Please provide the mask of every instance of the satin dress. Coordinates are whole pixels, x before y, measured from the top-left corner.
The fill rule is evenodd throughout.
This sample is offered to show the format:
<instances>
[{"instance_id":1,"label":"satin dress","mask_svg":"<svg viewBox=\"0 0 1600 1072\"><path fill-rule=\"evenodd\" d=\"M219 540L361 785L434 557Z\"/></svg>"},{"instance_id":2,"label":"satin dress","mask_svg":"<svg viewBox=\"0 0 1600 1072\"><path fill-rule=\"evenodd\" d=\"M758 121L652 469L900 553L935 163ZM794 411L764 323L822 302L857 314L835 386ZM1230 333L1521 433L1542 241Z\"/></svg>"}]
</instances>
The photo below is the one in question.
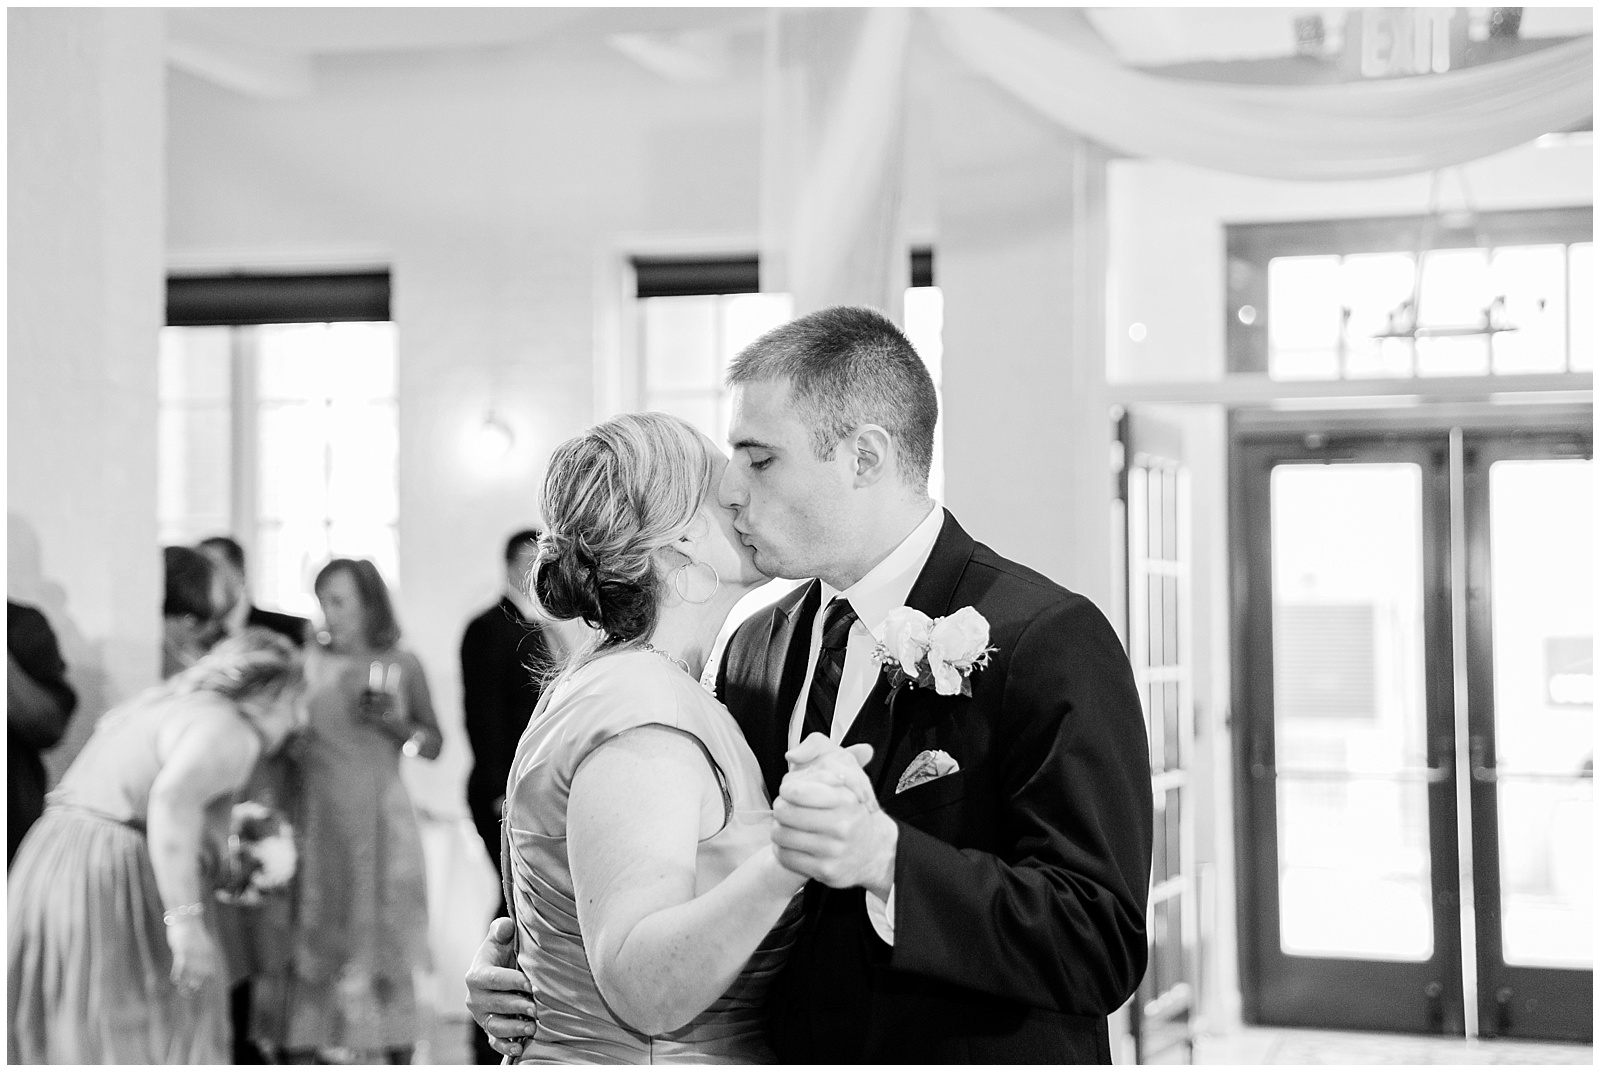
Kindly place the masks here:
<instances>
[{"instance_id":1,"label":"satin dress","mask_svg":"<svg viewBox=\"0 0 1600 1072\"><path fill-rule=\"evenodd\" d=\"M692 1022L669 1034L647 1037L611 1014L590 971L578 922L566 838L568 798L574 773L588 753L625 730L652 724L670 726L691 735L703 748L723 788L724 824L699 844L696 856L696 894L704 893L770 841L771 810L759 765L730 714L696 680L654 653L634 650L600 657L559 678L542 699L520 741L507 784L506 862L519 968L532 983L538 1032L525 1043L519 1063L765 1063L775 1060L766 1040L765 997L790 948L801 915L797 896L727 991Z\"/></svg>"}]
</instances>

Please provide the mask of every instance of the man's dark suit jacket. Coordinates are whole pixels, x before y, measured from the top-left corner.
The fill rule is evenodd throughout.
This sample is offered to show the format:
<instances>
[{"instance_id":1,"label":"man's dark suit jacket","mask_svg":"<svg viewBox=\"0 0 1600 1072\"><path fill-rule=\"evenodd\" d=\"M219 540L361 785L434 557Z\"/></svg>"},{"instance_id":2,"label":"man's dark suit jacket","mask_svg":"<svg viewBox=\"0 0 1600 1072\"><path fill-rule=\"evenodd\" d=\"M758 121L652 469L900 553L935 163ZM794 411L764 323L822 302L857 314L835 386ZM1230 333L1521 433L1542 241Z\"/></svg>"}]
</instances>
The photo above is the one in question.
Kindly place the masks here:
<instances>
[{"instance_id":1,"label":"man's dark suit jacket","mask_svg":"<svg viewBox=\"0 0 1600 1072\"><path fill-rule=\"evenodd\" d=\"M468 777L466 792L469 811L492 861L499 862L501 816L495 802L503 796L516 747L542 692L540 674L551 656L540 625L524 618L511 598L506 597L471 621L463 634L460 652L465 727L475 759Z\"/></svg>"},{"instance_id":2,"label":"man's dark suit jacket","mask_svg":"<svg viewBox=\"0 0 1600 1072\"><path fill-rule=\"evenodd\" d=\"M279 633L292 641L298 646L303 646L306 641L310 627L309 619L284 613L266 610L252 605L245 621L246 626L258 626L267 628Z\"/></svg>"},{"instance_id":3,"label":"man's dark suit jacket","mask_svg":"<svg viewBox=\"0 0 1600 1072\"><path fill-rule=\"evenodd\" d=\"M991 623L992 662L971 675L971 698L903 688L892 696L883 675L842 743L870 742L875 754L867 769L883 808L898 824L893 947L882 942L868 920L862 889L832 890L812 881L806 888L803 928L771 998L773 1047L782 1062L1109 1063L1106 1017L1135 990L1147 964L1145 917L1152 837L1152 802L1146 732L1130 665L1113 629L1091 602L973 541L949 513L908 604L936 618L972 605ZM744 623L730 641L717 692L739 722L775 797L784 772L788 727L805 671L820 587L813 581ZM940 748L958 761L960 771L896 794L896 782L915 756Z\"/></svg>"},{"instance_id":4,"label":"man's dark suit jacket","mask_svg":"<svg viewBox=\"0 0 1600 1072\"><path fill-rule=\"evenodd\" d=\"M77 695L65 679L66 667L53 632L45 616L36 608L8 601L7 647L23 672L56 700L58 716L28 720L8 721L7 761L7 859L8 867L26 833L41 816L44 808L47 778L40 752L57 744L65 732L67 722L77 703Z\"/></svg>"}]
</instances>

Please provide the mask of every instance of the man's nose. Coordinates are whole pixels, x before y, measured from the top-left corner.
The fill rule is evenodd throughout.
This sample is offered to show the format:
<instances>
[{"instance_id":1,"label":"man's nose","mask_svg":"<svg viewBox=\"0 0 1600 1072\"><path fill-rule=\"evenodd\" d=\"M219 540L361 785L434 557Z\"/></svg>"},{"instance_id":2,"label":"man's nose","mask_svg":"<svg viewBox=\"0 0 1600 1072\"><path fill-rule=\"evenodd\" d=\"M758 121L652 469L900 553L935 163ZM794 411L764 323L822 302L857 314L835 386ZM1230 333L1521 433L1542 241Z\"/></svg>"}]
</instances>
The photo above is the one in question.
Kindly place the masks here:
<instances>
[{"instance_id":1,"label":"man's nose","mask_svg":"<svg viewBox=\"0 0 1600 1072\"><path fill-rule=\"evenodd\" d=\"M718 486L718 503L727 509L737 509L744 504L744 487L739 465L735 462L726 466Z\"/></svg>"}]
</instances>

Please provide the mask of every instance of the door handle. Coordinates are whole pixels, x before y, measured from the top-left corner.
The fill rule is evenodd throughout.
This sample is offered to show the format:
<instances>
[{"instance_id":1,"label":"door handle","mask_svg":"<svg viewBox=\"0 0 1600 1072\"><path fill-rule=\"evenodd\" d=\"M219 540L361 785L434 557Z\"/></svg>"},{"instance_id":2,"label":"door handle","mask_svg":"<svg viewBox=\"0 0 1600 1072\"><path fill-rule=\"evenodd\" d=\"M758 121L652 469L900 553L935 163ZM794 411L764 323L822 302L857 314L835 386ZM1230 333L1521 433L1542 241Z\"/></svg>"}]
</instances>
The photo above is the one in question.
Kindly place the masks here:
<instances>
[{"instance_id":1,"label":"door handle","mask_svg":"<svg viewBox=\"0 0 1600 1072\"><path fill-rule=\"evenodd\" d=\"M1325 768L1274 768L1261 764L1252 764L1252 775L1259 778L1275 777L1317 781L1344 781L1379 780L1436 784L1446 782L1452 777L1453 767L1446 761L1439 766L1401 768L1390 770L1345 770Z\"/></svg>"}]
</instances>

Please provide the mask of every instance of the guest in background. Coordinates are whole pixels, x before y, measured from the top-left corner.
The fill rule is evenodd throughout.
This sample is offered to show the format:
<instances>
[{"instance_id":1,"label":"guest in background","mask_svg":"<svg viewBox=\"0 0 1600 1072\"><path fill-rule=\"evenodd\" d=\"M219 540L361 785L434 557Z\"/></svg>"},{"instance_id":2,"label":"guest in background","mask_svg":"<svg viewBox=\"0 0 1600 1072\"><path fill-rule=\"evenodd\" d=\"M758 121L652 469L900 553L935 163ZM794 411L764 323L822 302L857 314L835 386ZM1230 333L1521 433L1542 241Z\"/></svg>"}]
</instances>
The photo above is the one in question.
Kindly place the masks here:
<instances>
[{"instance_id":1,"label":"guest in background","mask_svg":"<svg viewBox=\"0 0 1600 1072\"><path fill-rule=\"evenodd\" d=\"M164 576L162 677L167 678L192 665L207 651L221 633L221 617L228 605L226 582L206 556L188 546L170 546L163 549Z\"/></svg>"},{"instance_id":2,"label":"guest in background","mask_svg":"<svg viewBox=\"0 0 1600 1072\"><path fill-rule=\"evenodd\" d=\"M550 649L527 589L528 574L538 555L539 531L527 528L512 535L505 546L505 585L499 602L470 621L461 640L460 655L465 727L475 757L466 788L468 808L492 862L499 863L501 807L513 753L541 693L541 674L549 665Z\"/></svg>"},{"instance_id":3,"label":"guest in background","mask_svg":"<svg viewBox=\"0 0 1600 1072\"><path fill-rule=\"evenodd\" d=\"M254 905L222 905L218 908L217 929L237 981L229 994L234 1064L262 1064L267 1060L255 1043L251 1023L254 977L279 965L287 951L290 920L288 898L271 898ZM220 535L201 540L196 546L225 580L230 596L223 618L225 632L232 636L253 625L273 630L300 647L309 636L310 622L305 618L259 608L252 603L243 547L230 536ZM299 799L297 772L290 757L281 754L259 763L245 795L275 808L285 808L298 829L299 818L291 808Z\"/></svg>"},{"instance_id":4,"label":"guest in background","mask_svg":"<svg viewBox=\"0 0 1600 1072\"><path fill-rule=\"evenodd\" d=\"M426 885L420 831L398 767L401 754L436 758L443 744L420 661L399 644L401 632L385 584L371 561L335 558L319 572L313 585L325 618L327 643L312 646L307 657L309 727L291 753L300 774L302 796L298 804L301 864L297 873L290 947L280 966L256 978L254 1018L258 1038L291 1063L313 1063L319 1056L409 1064L419 1027L411 973L427 961Z\"/></svg>"},{"instance_id":5,"label":"guest in background","mask_svg":"<svg viewBox=\"0 0 1600 1072\"><path fill-rule=\"evenodd\" d=\"M8 882L8 1060L15 1063L221 1063L229 1060L226 973L211 924L216 868L210 849L225 842L236 796L259 757L281 746L305 713L300 662L292 645L267 630L249 630L222 643L188 669L105 714L47 802L45 813L22 843Z\"/></svg>"},{"instance_id":6,"label":"guest in background","mask_svg":"<svg viewBox=\"0 0 1600 1072\"><path fill-rule=\"evenodd\" d=\"M7 862L9 866L23 837L43 812L47 779L40 754L60 742L78 699L65 679L65 664L48 621L38 609L8 601L7 786Z\"/></svg>"},{"instance_id":7,"label":"guest in background","mask_svg":"<svg viewBox=\"0 0 1600 1072\"><path fill-rule=\"evenodd\" d=\"M232 606L227 615L227 630L231 635L246 626L261 626L277 631L298 645L303 644L307 638L310 624L306 618L256 607L251 598L244 551L241 545L230 536L218 535L200 541L196 548L232 579L233 586L243 595Z\"/></svg>"},{"instance_id":8,"label":"guest in background","mask_svg":"<svg viewBox=\"0 0 1600 1072\"><path fill-rule=\"evenodd\" d=\"M528 591L528 574L538 557L539 531L527 528L512 535L504 546L505 574L501 599L469 622L461 640L460 659L465 728L473 753L473 766L467 778L466 795L469 811L491 861L499 868L501 811L512 757L542 690L542 672L550 666L550 647ZM499 1064L500 1056L489 1044L487 1036L473 1025L471 1032L477 1064ZM502 896L493 917L506 914Z\"/></svg>"}]
</instances>

